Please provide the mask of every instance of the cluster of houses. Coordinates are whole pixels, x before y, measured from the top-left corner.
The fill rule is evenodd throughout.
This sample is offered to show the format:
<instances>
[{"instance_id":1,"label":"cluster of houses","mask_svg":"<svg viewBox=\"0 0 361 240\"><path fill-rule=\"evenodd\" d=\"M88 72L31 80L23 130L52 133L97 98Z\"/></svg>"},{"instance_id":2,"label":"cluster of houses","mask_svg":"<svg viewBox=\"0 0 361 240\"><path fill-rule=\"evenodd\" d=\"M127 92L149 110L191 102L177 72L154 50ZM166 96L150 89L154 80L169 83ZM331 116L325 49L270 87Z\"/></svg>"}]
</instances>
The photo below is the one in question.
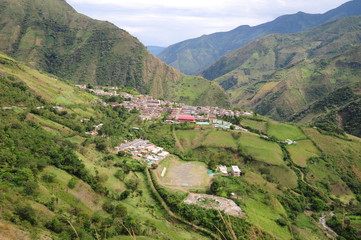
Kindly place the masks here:
<instances>
[{"instance_id":1,"label":"cluster of houses","mask_svg":"<svg viewBox=\"0 0 361 240\"><path fill-rule=\"evenodd\" d=\"M88 86L84 85L75 85L78 87L82 89L87 89L91 92L95 93L96 95L105 96L117 96L119 95L116 90L118 90L118 87L99 86L95 89L91 89L86 87ZM112 91L104 91L103 89L114 90Z\"/></svg>"},{"instance_id":2,"label":"cluster of houses","mask_svg":"<svg viewBox=\"0 0 361 240\"><path fill-rule=\"evenodd\" d=\"M182 103L177 103L166 101L153 99L151 96L135 96L128 94L120 94L123 98L129 100L122 103L116 103L112 105L113 107L118 106L122 106L128 110L137 109L140 113L140 117L144 120L156 119L162 116L162 114L167 114L167 123L192 122L206 122L214 120L217 120L217 117L228 116L233 116L252 115L252 112L236 111L222 109L217 107L203 106L192 106L186 105Z\"/></svg>"},{"instance_id":3,"label":"cluster of houses","mask_svg":"<svg viewBox=\"0 0 361 240\"><path fill-rule=\"evenodd\" d=\"M127 93L117 93L118 87L98 87L95 89L88 89L90 91L101 96L122 96L127 101L112 104L113 107L118 106L124 106L128 110L137 109L140 113L140 117L144 120L156 119L162 116L162 114L168 114L167 119L174 122L204 122L214 120L218 117L227 116L242 116L253 115L253 112L237 111L222 109L217 107L205 106L191 106L181 103L177 103L168 101L153 99L153 97L144 95L135 96ZM75 85L80 88L87 89L86 85ZM107 91L101 90L106 88Z\"/></svg>"},{"instance_id":4,"label":"cluster of houses","mask_svg":"<svg viewBox=\"0 0 361 240\"><path fill-rule=\"evenodd\" d=\"M91 131L86 132L85 134L89 135L94 136L98 135L98 132L103 126L102 122L101 124L97 125L93 125L93 130ZM89 121L91 119L87 120L89 119L81 119L81 122Z\"/></svg>"},{"instance_id":5,"label":"cluster of houses","mask_svg":"<svg viewBox=\"0 0 361 240\"><path fill-rule=\"evenodd\" d=\"M239 167L235 165L230 167L230 172L228 170L227 166L219 166L218 168L221 174L223 174L225 176L229 176L229 173L232 175L230 176L241 176L242 173Z\"/></svg>"},{"instance_id":6,"label":"cluster of houses","mask_svg":"<svg viewBox=\"0 0 361 240\"><path fill-rule=\"evenodd\" d=\"M117 153L121 151L127 152L129 153L135 158L144 160L145 162L149 164L153 164L153 163L157 164L162 160L169 155L171 154L162 148L156 146L149 141L147 140L140 139L136 139L134 140L129 142L127 141L124 143L116 147L114 153Z\"/></svg>"},{"instance_id":7,"label":"cluster of houses","mask_svg":"<svg viewBox=\"0 0 361 240\"><path fill-rule=\"evenodd\" d=\"M234 130L239 130L243 131L248 132L248 130L239 126L235 125L234 125L231 123L226 121L218 120L212 120L212 124L213 124L215 128L227 129L231 129L232 124L234 126Z\"/></svg>"}]
</instances>

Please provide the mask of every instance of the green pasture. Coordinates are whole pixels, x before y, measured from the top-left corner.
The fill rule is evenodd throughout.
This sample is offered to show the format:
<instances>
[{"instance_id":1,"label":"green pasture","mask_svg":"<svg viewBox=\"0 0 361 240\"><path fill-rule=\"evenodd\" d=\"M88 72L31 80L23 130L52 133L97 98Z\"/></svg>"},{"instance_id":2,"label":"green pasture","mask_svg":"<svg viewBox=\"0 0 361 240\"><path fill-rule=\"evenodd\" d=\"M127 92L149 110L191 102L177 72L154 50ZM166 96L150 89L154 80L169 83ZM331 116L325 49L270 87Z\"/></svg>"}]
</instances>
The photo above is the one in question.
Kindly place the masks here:
<instances>
[{"instance_id":1,"label":"green pasture","mask_svg":"<svg viewBox=\"0 0 361 240\"><path fill-rule=\"evenodd\" d=\"M276 199L272 199L271 201L263 202L250 198L246 198L244 201L245 205L244 210L246 214L249 221L256 226L257 226L266 232L271 234L277 239L286 239L284 240L292 239L292 235L289 231L287 226L282 227L275 222L278 218L282 218L285 212L282 206Z\"/></svg>"},{"instance_id":2,"label":"green pasture","mask_svg":"<svg viewBox=\"0 0 361 240\"><path fill-rule=\"evenodd\" d=\"M268 125L268 135L272 136L278 139L279 140L283 141L287 139L295 140L308 139L298 126L269 122Z\"/></svg>"},{"instance_id":3,"label":"green pasture","mask_svg":"<svg viewBox=\"0 0 361 240\"><path fill-rule=\"evenodd\" d=\"M300 140L302 141L297 141L297 144L287 145L287 149L290 154L292 161L297 165L301 167L306 167L307 165L307 160L312 157L319 157L321 153L320 152L315 146L312 141L308 140Z\"/></svg>"},{"instance_id":4,"label":"green pasture","mask_svg":"<svg viewBox=\"0 0 361 240\"><path fill-rule=\"evenodd\" d=\"M257 129L265 133L267 133L267 122L263 121L258 121L246 118L243 118L241 121L241 125L245 127L248 127L252 129Z\"/></svg>"},{"instance_id":5,"label":"green pasture","mask_svg":"<svg viewBox=\"0 0 361 240\"><path fill-rule=\"evenodd\" d=\"M251 156L258 161L259 161L273 165L280 165L284 164L282 150L278 144L273 142L267 141L255 135L249 134L242 134L239 140L239 144L242 152L247 155Z\"/></svg>"}]
</instances>

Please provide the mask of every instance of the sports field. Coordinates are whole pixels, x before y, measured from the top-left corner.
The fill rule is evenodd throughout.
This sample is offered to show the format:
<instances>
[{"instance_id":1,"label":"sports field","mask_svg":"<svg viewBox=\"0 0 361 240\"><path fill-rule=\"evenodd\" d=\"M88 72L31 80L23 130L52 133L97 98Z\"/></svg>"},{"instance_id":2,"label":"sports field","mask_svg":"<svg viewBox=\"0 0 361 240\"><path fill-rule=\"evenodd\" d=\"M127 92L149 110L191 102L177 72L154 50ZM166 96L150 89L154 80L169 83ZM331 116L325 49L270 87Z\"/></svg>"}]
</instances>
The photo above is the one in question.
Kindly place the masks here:
<instances>
[{"instance_id":1,"label":"sports field","mask_svg":"<svg viewBox=\"0 0 361 240\"><path fill-rule=\"evenodd\" d=\"M212 177L207 174L207 168L205 164L200 162L190 162L182 161L177 158L173 156L162 161L159 166L155 172L158 179L159 183L165 186L176 188L189 189L206 189L209 187L210 183Z\"/></svg>"}]
</instances>

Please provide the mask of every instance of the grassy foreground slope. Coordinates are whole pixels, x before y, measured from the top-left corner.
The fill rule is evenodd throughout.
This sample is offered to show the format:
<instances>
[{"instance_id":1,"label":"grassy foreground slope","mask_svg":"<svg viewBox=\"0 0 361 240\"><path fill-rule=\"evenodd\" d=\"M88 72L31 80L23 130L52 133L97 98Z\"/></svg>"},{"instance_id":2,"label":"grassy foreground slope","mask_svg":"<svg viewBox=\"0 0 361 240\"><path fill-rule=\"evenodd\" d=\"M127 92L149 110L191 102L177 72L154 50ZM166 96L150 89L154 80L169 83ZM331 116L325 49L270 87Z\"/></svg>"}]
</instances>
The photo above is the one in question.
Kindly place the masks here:
<instances>
[{"instance_id":1,"label":"grassy foreground slope","mask_svg":"<svg viewBox=\"0 0 361 240\"><path fill-rule=\"evenodd\" d=\"M135 88L142 93L146 93L159 98L179 98L183 92L173 91L174 86L180 86L183 82L196 81L198 85L203 85L207 80L200 78L193 78L182 74L177 70L165 64L151 54L142 43L125 31L108 22L95 20L78 13L64 0L48 0L44 1L36 0L5 0L0 2L0 50L32 67L55 75L79 84L88 84L106 86L123 86ZM220 87L200 89L196 98L205 95L213 96L222 95L216 99L208 98L209 104L224 105L227 101L226 95ZM187 103L194 104L197 102L191 102L192 98Z\"/></svg>"},{"instance_id":2,"label":"grassy foreground slope","mask_svg":"<svg viewBox=\"0 0 361 240\"><path fill-rule=\"evenodd\" d=\"M21 64L1 53L0 58L0 207L0 239L98 239L102 238L113 239L129 239L133 233L139 239L209 239L179 223L169 220L149 190L147 178L143 171L145 167L138 162L126 157L121 157L108 153L113 147L132 135L136 137L127 121L133 122L135 117L124 111L116 111L97 103L97 97L59 80L55 76L39 72ZM93 125L102 123L108 137L90 137L83 133L93 129ZM84 118L90 118L89 122L80 122ZM55 109L54 106L61 106L63 109Z\"/></svg>"}]
</instances>

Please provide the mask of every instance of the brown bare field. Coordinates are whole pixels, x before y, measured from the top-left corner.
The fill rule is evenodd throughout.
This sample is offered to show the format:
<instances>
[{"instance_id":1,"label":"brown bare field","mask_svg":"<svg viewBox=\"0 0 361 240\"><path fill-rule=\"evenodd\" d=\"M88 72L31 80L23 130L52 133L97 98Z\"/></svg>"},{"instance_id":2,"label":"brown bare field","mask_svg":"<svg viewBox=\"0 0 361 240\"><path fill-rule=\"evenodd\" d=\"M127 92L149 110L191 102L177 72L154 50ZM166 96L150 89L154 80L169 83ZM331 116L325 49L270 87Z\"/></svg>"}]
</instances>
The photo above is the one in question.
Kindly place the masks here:
<instances>
[{"instance_id":1,"label":"brown bare field","mask_svg":"<svg viewBox=\"0 0 361 240\"><path fill-rule=\"evenodd\" d=\"M163 160L157 170L155 171L159 182L161 184L168 187L187 189L206 189L210 186L211 177L207 173L207 168L205 164L200 162L188 162L179 160L177 157L172 156ZM161 175L165 167L166 169L163 176Z\"/></svg>"}]
</instances>

